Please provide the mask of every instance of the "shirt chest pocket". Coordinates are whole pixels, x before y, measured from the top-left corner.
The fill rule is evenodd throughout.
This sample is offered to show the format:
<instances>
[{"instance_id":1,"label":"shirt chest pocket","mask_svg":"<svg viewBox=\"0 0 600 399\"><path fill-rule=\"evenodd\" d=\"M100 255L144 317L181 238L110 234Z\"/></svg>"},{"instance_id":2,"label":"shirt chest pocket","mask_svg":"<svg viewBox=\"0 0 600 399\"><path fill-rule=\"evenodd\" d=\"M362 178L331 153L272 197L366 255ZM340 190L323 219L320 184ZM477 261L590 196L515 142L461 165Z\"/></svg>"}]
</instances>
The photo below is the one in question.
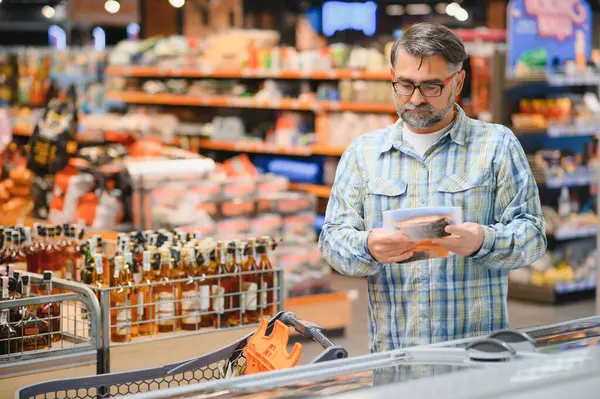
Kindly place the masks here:
<instances>
[{"instance_id":1,"label":"shirt chest pocket","mask_svg":"<svg viewBox=\"0 0 600 399\"><path fill-rule=\"evenodd\" d=\"M494 193L494 173L490 170L477 170L459 174L442 177L438 182L438 192L444 197L444 205L449 206L456 206L462 208L465 222L474 222L484 224L488 224L493 215Z\"/></svg>"},{"instance_id":2,"label":"shirt chest pocket","mask_svg":"<svg viewBox=\"0 0 600 399\"><path fill-rule=\"evenodd\" d=\"M408 202L407 188L407 184L404 180L396 179L370 178L367 184L367 190L365 205L365 216L372 215L381 215L384 211L396 209L407 206ZM375 220L369 220L367 217L366 221L369 228L382 227L375 225Z\"/></svg>"}]
</instances>

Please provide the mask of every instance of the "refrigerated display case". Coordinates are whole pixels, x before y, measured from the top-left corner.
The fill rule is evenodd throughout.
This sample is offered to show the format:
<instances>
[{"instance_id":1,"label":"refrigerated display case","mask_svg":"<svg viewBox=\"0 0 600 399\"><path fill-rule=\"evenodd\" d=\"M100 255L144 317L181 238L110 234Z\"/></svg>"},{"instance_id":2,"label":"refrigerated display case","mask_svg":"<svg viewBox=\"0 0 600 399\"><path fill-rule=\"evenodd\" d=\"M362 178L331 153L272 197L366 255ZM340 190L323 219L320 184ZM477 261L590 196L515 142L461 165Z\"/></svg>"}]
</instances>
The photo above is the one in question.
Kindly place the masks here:
<instances>
[{"instance_id":1,"label":"refrigerated display case","mask_svg":"<svg viewBox=\"0 0 600 399\"><path fill-rule=\"evenodd\" d=\"M432 345L403 349L293 368L268 374L238 377L234 379L213 381L207 383L141 393L131 397L136 399L231 398L249 398L322 397L337 394L357 394L351 397L392 397L389 392L394 392L393 397L400 397L396 388L425 379L435 381L440 378L451 381L481 369L477 375L488 376L509 374L520 367L505 369L507 363L512 364L532 360L538 365L549 364L555 357L567 355L566 359L586 359L591 348L575 351L578 342L588 342L600 329L600 316L560 323L534 327L518 331L507 330L483 337L477 337ZM564 360L569 364L575 361ZM500 366L503 370L495 371ZM412 395L408 397L423 397Z\"/></svg>"},{"instance_id":2,"label":"refrigerated display case","mask_svg":"<svg viewBox=\"0 0 600 399\"><path fill-rule=\"evenodd\" d=\"M596 399L600 390L600 348L595 347L576 351L568 351L556 355L530 359L520 362L513 362L496 367L471 370L450 375L437 376L431 379L421 379L404 383L379 386L333 396L337 399L406 398L433 399L450 396L455 399L563 399L567 397L582 399Z\"/></svg>"}]
</instances>

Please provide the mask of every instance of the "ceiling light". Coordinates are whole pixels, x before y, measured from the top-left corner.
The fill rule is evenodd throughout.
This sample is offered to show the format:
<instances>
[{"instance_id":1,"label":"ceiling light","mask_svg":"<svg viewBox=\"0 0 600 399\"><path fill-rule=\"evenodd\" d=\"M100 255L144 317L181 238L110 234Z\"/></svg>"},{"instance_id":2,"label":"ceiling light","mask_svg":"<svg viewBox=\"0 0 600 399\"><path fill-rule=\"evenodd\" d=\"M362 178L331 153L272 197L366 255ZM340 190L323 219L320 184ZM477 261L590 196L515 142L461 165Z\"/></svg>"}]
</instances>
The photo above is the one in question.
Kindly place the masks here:
<instances>
[{"instance_id":1,"label":"ceiling light","mask_svg":"<svg viewBox=\"0 0 600 399\"><path fill-rule=\"evenodd\" d=\"M454 2L449 4L446 7L446 14L448 14L450 16L456 16L456 12L462 8L458 3Z\"/></svg>"},{"instance_id":2,"label":"ceiling light","mask_svg":"<svg viewBox=\"0 0 600 399\"><path fill-rule=\"evenodd\" d=\"M393 5L388 5L386 8L386 13L391 16L398 16L403 15L405 12L403 5L395 4Z\"/></svg>"},{"instance_id":3,"label":"ceiling light","mask_svg":"<svg viewBox=\"0 0 600 399\"><path fill-rule=\"evenodd\" d=\"M48 5L46 5L42 8L41 12L43 16L49 19L50 19L55 15L55 11L53 7Z\"/></svg>"},{"instance_id":4,"label":"ceiling light","mask_svg":"<svg viewBox=\"0 0 600 399\"><path fill-rule=\"evenodd\" d=\"M105 3L105 10L110 13L113 14L117 13L120 9L120 5L119 1L115 0L107 0Z\"/></svg>"},{"instance_id":5,"label":"ceiling light","mask_svg":"<svg viewBox=\"0 0 600 399\"><path fill-rule=\"evenodd\" d=\"M456 12L455 18L459 21L464 22L469 18L469 14L468 13L465 9L461 8Z\"/></svg>"},{"instance_id":6,"label":"ceiling light","mask_svg":"<svg viewBox=\"0 0 600 399\"><path fill-rule=\"evenodd\" d=\"M176 8L180 8L184 6L185 4L185 0L169 0L169 2L172 6Z\"/></svg>"},{"instance_id":7,"label":"ceiling light","mask_svg":"<svg viewBox=\"0 0 600 399\"><path fill-rule=\"evenodd\" d=\"M438 3L437 5L436 3L435 9L438 14L446 14L446 10L447 4L445 3Z\"/></svg>"},{"instance_id":8,"label":"ceiling light","mask_svg":"<svg viewBox=\"0 0 600 399\"><path fill-rule=\"evenodd\" d=\"M430 13L431 13L431 7L427 4L411 4L406 6L406 10L409 15L426 15Z\"/></svg>"}]
</instances>

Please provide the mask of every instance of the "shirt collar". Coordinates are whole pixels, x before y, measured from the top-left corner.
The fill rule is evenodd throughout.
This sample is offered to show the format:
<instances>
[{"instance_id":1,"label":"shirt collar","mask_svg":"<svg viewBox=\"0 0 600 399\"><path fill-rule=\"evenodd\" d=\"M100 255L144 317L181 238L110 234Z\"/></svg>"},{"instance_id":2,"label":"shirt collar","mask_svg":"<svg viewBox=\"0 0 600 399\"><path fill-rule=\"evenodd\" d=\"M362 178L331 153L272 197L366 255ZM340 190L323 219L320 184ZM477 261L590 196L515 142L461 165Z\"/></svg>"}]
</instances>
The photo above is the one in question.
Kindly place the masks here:
<instances>
[{"instance_id":1,"label":"shirt collar","mask_svg":"<svg viewBox=\"0 0 600 399\"><path fill-rule=\"evenodd\" d=\"M378 150L380 154L390 150L393 147L397 149L401 148L404 143L403 134L403 127L404 123L400 117L394 124L388 127L385 139L380 146ZM455 104L454 107L457 113L455 121L449 131L450 137L454 142L460 145L464 145L465 143L469 121L463 110L459 105Z\"/></svg>"}]
</instances>

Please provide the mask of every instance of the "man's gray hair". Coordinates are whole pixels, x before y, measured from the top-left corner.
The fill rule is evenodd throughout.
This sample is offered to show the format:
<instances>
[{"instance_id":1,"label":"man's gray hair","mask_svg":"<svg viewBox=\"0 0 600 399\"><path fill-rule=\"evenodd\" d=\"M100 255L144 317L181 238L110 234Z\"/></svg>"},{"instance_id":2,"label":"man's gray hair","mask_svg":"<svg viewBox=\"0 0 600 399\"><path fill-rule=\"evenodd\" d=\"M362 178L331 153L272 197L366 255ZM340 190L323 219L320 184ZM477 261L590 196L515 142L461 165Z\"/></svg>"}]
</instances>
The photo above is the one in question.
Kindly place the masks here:
<instances>
[{"instance_id":1,"label":"man's gray hair","mask_svg":"<svg viewBox=\"0 0 600 399\"><path fill-rule=\"evenodd\" d=\"M394 44L392 48L390 60L394 68L399 51L403 50L412 56L420 58L422 63L424 58L437 55L442 57L448 62L449 70L460 70L467 56L463 42L446 26L423 22L415 24L408 29Z\"/></svg>"}]
</instances>

